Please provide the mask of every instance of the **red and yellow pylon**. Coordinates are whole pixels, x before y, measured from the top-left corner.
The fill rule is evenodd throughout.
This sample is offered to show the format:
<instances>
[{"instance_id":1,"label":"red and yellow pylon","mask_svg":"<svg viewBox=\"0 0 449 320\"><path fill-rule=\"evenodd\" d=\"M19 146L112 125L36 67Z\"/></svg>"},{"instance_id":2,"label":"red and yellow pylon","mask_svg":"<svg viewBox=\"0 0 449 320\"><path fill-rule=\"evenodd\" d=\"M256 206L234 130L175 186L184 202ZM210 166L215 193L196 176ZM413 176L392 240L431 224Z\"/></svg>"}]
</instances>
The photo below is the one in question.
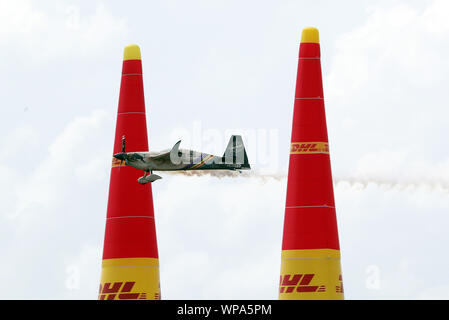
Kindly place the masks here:
<instances>
[{"instance_id":1,"label":"red and yellow pylon","mask_svg":"<svg viewBox=\"0 0 449 320\"><path fill-rule=\"evenodd\" d=\"M158 255L151 184L141 185L137 181L142 172L131 167L124 166L113 161L111 172L105 234L99 299L103 300L126 299L144 299L149 300L160 299L159 270ZM124 48L124 54L115 139L113 154L121 152L122 136L126 136L126 151L148 151L148 144L140 48L136 45L130 45Z\"/></svg>"},{"instance_id":2,"label":"red and yellow pylon","mask_svg":"<svg viewBox=\"0 0 449 320\"><path fill-rule=\"evenodd\" d=\"M294 109L288 179L282 249L279 299L296 300L344 299L341 270L339 242L332 180L324 103L320 56L319 32L316 28L304 28L300 46Z\"/></svg>"}]
</instances>

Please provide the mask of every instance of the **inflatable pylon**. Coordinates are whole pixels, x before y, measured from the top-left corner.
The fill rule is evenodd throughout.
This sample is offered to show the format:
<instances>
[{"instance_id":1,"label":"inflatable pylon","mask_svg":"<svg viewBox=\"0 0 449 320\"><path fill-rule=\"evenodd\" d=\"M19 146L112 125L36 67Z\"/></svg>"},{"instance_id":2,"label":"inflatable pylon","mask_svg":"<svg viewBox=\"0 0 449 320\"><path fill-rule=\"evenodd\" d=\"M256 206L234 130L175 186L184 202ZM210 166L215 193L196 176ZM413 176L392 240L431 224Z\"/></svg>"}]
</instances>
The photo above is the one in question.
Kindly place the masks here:
<instances>
[{"instance_id":1,"label":"inflatable pylon","mask_svg":"<svg viewBox=\"0 0 449 320\"><path fill-rule=\"evenodd\" d=\"M324 102L321 69L319 35L317 28L304 28L302 35L299 54L291 142L282 248L279 299L286 300L303 300L344 299L341 270L339 242L331 170Z\"/></svg>"},{"instance_id":2,"label":"inflatable pylon","mask_svg":"<svg viewBox=\"0 0 449 320\"><path fill-rule=\"evenodd\" d=\"M103 254L101 281L99 295L99 300L107 300L122 299L155 300L160 299L159 266L151 184L141 185L136 181L144 172L128 166L113 157L110 181ZM148 151L148 145L140 48L136 45L130 45L124 48L124 54L118 110L113 154L121 152L122 146L122 137L126 136L126 151Z\"/></svg>"}]
</instances>

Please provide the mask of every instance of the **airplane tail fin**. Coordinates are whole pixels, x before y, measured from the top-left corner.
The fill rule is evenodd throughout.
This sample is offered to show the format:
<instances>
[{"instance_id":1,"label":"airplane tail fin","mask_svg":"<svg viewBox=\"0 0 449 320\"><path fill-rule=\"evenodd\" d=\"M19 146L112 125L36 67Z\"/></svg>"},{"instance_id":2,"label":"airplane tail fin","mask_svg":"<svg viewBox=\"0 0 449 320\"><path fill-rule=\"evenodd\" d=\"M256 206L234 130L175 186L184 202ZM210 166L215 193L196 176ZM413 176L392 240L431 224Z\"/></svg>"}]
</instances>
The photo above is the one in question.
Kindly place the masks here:
<instances>
[{"instance_id":1,"label":"airplane tail fin","mask_svg":"<svg viewBox=\"0 0 449 320\"><path fill-rule=\"evenodd\" d=\"M223 156L224 162L226 164L240 164L242 169L251 169L248 159L241 135L232 135Z\"/></svg>"}]
</instances>

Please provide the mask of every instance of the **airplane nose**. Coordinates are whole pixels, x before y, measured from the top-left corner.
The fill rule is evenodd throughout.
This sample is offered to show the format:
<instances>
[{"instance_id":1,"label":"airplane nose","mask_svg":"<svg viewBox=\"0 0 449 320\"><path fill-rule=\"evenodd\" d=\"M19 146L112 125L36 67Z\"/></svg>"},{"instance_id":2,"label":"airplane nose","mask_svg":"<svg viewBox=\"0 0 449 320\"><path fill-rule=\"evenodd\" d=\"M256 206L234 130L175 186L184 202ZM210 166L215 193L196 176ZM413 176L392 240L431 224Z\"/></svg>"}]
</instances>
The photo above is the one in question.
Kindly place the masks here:
<instances>
[{"instance_id":1,"label":"airplane nose","mask_svg":"<svg viewBox=\"0 0 449 320\"><path fill-rule=\"evenodd\" d=\"M113 155L114 157L115 158L122 161L126 160L126 153L118 153Z\"/></svg>"}]
</instances>

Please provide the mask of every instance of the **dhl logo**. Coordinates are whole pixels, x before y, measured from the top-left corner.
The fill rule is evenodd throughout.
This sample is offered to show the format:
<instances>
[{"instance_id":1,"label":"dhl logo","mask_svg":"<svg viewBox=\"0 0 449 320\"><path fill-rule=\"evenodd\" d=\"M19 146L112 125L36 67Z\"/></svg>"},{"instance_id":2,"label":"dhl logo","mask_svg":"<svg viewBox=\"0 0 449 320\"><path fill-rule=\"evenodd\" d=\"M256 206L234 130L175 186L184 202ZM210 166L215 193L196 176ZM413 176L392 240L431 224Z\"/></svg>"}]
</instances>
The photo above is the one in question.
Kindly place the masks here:
<instances>
[{"instance_id":1,"label":"dhl logo","mask_svg":"<svg viewBox=\"0 0 449 320\"><path fill-rule=\"evenodd\" d=\"M112 167L115 167L126 166L126 165L125 161L120 160L113 157L112 160Z\"/></svg>"},{"instance_id":2,"label":"dhl logo","mask_svg":"<svg viewBox=\"0 0 449 320\"><path fill-rule=\"evenodd\" d=\"M299 293L316 292L325 292L326 290L325 285L315 286L310 286L310 284L315 275L316 274L296 274L292 275L286 274L288 275L280 276L280 293L291 293L295 291Z\"/></svg>"},{"instance_id":3,"label":"dhl logo","mask_svg":"<svg viewBox=\"0 0 449 320\"><path fill-rule=\"evenodd\" d=\"M329 147L327 142L292 142L291 145L291 152L289 153L293 154L320 153L329 154Z\"/></svg>"},{"instance_id":4,"label":"dhl logo","mask_svg":"<svg viewBox=\"0 0 449 320\"><path fill-rule=\"evenodd\" d=\"M101 300L112 300L116 299L123 300L147 300L147 293L135 293L131 292L134 286L135 282L115 282L113 283L104 283L103 287L100 283L99 298ZM158 300L160 299L159 293L155 293L155 299Z\"/></svg>"}]
</instances>

